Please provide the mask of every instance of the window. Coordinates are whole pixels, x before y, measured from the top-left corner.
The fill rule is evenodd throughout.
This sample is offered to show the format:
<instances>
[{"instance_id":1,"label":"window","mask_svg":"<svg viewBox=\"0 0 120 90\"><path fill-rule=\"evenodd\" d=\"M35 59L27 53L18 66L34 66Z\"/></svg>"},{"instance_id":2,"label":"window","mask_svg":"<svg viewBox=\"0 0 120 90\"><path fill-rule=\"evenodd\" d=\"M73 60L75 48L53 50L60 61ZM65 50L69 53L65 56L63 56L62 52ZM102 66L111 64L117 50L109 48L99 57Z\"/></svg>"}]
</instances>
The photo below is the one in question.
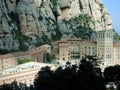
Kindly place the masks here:
<instances>
[{"instance_id":1,"label":"window","mask_svg":"<svg viewBox=\"0 0 120 90\"><path fill-rule=\"evenodd\" d=\"M91 49L91 47L88 48Z\"/></svg>"}]
</instances>

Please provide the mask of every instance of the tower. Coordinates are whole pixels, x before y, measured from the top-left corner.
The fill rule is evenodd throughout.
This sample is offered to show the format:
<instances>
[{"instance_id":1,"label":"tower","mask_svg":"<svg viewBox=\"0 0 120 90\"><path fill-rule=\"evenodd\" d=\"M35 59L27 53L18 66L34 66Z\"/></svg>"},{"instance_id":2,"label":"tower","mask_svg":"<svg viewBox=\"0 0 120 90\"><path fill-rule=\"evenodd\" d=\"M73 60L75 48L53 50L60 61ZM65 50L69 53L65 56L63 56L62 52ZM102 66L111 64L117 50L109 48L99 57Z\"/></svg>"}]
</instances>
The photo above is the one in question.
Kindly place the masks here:
<instances>
[{"instance_id":1,"label":"tower","mask_svg":"<svg viewBox=\"0 0 120 90\"><path fill-rule=\"evenodd\" d=\"M67 35L63 35L59 43L59 60L68 60L68 46L67 39Z\"/></svg>"},{"instance_id":2,"label":"tower","mask_svg":"<svg viewBox=\"0 0 120 90\"><path fill-rule=\"evenodd\" d=\"M97 57L102 61L102 65L105 67L112 65L113 57L112 55L113 51L113 30L106 30L102 31L98 31L97 34Z\"/></svg>"}]
</instances>

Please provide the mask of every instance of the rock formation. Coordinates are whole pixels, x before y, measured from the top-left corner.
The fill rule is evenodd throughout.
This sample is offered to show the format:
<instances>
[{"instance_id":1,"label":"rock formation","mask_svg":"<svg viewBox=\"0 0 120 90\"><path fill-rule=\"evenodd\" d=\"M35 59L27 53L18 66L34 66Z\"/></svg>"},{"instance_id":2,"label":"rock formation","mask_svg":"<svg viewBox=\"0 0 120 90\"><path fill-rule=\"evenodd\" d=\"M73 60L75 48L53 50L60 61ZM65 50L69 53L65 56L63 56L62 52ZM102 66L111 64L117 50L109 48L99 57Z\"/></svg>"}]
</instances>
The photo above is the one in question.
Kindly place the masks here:
<instances>
[{"instance_id":1,"label":"rock formation","mask_svg":"<svg viewBox=\"0 0 120 90\"><path fill-rule=\"evenodd\" d=\"M68 20L72 18L80 15L81 14L89 14L87 15L91 16L92 20L94 21L94 25L91 25L91 29L92 27L95 31L102 30L107 30L112 29L112 21L109 14L108 13L106 9L102 3L101 0L58 0L58 10L59 14L58 18L58 22L62 22L60 21L64 19Z\"/></svg>"},{"instance_id":2,"label":"rock formation","mask_svg":"<svg viewBox=\"0 0 120 90\"><path fill-rule=\"evenodd\" d=\"M85 30L86 32L88 28L94 31L103 30L107 30L112 29L112 21L109 14L108 13L101 1L102 0L1 0L0 7L0 49L4 49L8 50L17 49L26 50L45 43L51 43L51 41L59 39L61 35L65 33L69 34L73 34L73 32L81 32L79 29L84 27L84 32ZM88 18L90 19L86 19L86 22L79 17L85 18L84 17ZM86 26L87 28L86 30L85 28Z\"/></svg>"}]
</instances>

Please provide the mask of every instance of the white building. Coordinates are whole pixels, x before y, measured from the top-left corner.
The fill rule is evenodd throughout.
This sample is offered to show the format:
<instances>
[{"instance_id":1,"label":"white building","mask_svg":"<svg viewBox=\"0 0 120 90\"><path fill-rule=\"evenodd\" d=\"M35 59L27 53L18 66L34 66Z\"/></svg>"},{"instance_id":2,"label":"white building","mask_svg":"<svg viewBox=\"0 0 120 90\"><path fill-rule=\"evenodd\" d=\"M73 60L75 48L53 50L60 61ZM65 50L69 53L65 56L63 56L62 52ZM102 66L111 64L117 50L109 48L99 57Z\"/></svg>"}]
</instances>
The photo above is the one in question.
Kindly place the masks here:
<instances>
[{"instance_id":1,"label":"white building","mask_svg":"<svg viewBox=\"0 0 120 90\"><path fill-rule=\"evenodd\" d=\"M28 63L27 63L15 66L15 67L8 68L6 69L0 70L0 85L4 84L5 83L9 84L14 81L17 81L19 83L28 84L26 85L33 84L36 74L37 76L38 70L39 72L41 68L46 66L50 66L52 70L55 69L55 66L51 64L40 63L36 62L30 62Z\"/></svg>"}]
</instances>

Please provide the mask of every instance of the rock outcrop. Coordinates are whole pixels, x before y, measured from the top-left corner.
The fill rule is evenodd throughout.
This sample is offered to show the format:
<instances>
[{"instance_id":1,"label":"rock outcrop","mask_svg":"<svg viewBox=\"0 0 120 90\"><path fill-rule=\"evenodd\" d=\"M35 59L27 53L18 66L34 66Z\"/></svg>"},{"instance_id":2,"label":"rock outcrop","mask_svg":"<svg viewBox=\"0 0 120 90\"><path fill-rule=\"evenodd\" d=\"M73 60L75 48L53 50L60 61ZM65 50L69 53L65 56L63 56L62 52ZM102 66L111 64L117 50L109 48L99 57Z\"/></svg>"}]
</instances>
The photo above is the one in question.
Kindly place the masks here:
<instances>
[{"instance_id":1,"label":"rock outcrop","mask_svg":"<svg viewBox=\"0 0 120 90\"><path fill-rule=\"evenodd\" d=\"M73 32L82 32L78 29L85 27L84 28L84 31L88 31L86 30L89 29L96 31L101 30L107 30L112 29L112 21L109 14L108 13L101 1L102 0L1 0L0 7L0 49L11 50L21 49L22 50L26 50L45 43L51 43L51 41L59 39L61 35L65 33L69 34L73 34ZM87 18L86 22L80 18ZM87 28L88 29L85 29L86 26Z\"/></svg>"},{"instance_id":2,"label":"rock outcrop","mask_svg":"<svg viewBox=\"0 0 120 90\"><path fill-rule=\"evenodd\" d=\"M58 0L58 10L59 14L58 18L58 22L60 22L65 19L66 20L70 20L72 18L79 16L81 14L89 14L87 15L91 16L91 17L94 22L92 26L91 24L91 28L95 30L95 31L102 30L108 30L113 28L112 25L112 21L109 14L108 13L106 9L102 3L101 0Z\"/></svg>"}]
</instances>

